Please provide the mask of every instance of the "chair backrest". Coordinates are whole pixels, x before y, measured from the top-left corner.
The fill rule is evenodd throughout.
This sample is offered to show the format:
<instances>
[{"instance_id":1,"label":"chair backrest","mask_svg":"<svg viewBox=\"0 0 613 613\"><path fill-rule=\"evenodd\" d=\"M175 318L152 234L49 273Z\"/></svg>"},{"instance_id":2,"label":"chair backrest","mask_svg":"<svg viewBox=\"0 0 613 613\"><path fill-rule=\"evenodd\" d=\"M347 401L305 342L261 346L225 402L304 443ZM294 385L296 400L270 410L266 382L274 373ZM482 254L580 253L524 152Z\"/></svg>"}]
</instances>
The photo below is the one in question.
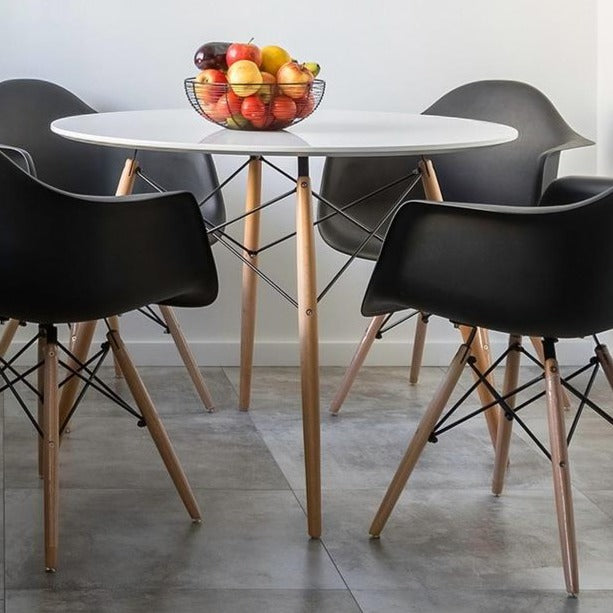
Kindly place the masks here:
<instances>
[{"instance_id":1,"label":"chair backrest","mask_svg":"<svg viewBox=\"0 0 613 613\"><path fill-rule=\"evenodd\" d=\"M114 194L126 158L134 156L132 151L70 141L51 132L49 125L55 119L72 115L94 113L95 110L66 89L50 82L34 79L14 79L0 82L0 145L11 145L25 149L33 158L38 178L50 185L73 193L108 196ZM176 153L140 151L137 158L144 173L166 190L188 190L199 200L219 184L211 156L198 153ZM202 208L203 216L216 225L225 221L225 208L222 193L218 191ZM155 189L138 177L134 189L134 193L154 193Z\"/></svg>"},{"instance_id":2,"label":"chair backrest","mask_svg":"<svg viewBox=\"0 0 613 613\"><path fill-rule=\"evenodd\" d=\"M140 306L161 302L183 306L204 306L214 301L218 291L217 274L201 215L194 197L187 192L173 192L161 195L137 195L120 198L75 195L52 187L31 176L0 152L0 316L42 323L84 321L129 311Z\"/></svg>"},{"instance_id":3,"label":"chair backrest","mask_svg":"<svg viewBox=\"0 0 613 613\"><path fill-rule=\"evenodd\" d=\"M520 207L465 203L435 203L424 201L410 201L402 206L391 224L365 294L362 309L363 315L372 316L411 308L446 318L458 323L527 336L548 337L581 337L613 328L613 310L609 307L613 299L613 180L602 181L603 192L578 203L567 204L569 195L581 190L561 178L548 188L546 195L548 206ZM554 198L563 203L555 206Z\"/></svg>"},{"instance_id":4,"label":"chair backrest","mask_svg":"<svg viewBox=\"0 0 613 613\"><path fill-rule=\"evenodd\" d=\"M592 144L569 127L546 96L530 85L515 81L489 80L466 84L449 92L427 109L424 114L456 117L497 122L515 127L520 134L515 141L492 147L474 149L432 157L445 200L452 201L531 206L536 204L544 188L557 175L560 150ZM417 165L419 158L412 156L378 158L327 158L324 169L321 190L325 197L335 204L346 204L375 189L404 176ZM350 214L369 227L374 227L402 193L409 181L405 181L351 209ZM338 215L318 225L322 236L332 247L347 253L365 237L361 231ZM361 256L376 259L381 242L373 240ZM410 198L423 198L423 192L418 185ZM319 216L330 213L330 208L320 203Z\"/></svg>"}]
</instances>

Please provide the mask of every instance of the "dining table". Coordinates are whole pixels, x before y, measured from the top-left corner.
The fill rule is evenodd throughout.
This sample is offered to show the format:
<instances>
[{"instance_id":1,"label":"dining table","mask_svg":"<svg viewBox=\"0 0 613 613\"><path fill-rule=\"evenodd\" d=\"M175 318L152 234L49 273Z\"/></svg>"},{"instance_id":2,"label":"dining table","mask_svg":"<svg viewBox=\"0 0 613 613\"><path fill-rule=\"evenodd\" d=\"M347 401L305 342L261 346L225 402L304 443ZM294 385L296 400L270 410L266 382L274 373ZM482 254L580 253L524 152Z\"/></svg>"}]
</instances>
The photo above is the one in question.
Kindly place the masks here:
<instances>
[{"instance_id":1,"label":"dining table","mask_svg":"<svg viewBox=\"0 0 613 613\"><path fill-rule=\"evenodd\" d=\"M240 259L243 265L239 408L249 409L255 333L257 280L263 279L297 309L300 353L301 393L307 509L307 530L310 537L319 538L322 532L321 497L318 304L323 296L318 290L316 278L316 255L313 203L319 196L312 186L308 161L313 157L355 157L421 155L418 172L428 199L441 200L442 196L434 168L428 156L505 143L517 139L517 131L509 126L467 119L397 112L318 109L303 121L279 131L226 129L206 120L188 107L179 109L158 109L94 113L57 119L51 125L51 130L62 137L85 143L133 150L121 174L118 193L129 193L134 174L141 171L137 163L138 150L200 152L215 155L245 156L244 169L246 173L245 194L245 211L236 217L244 223L242 243L232 239L226 231L233 220L208 230ZM296 264L297 294L293 297L258 267L258 256L262 250L260 243L260 219L268 206L279 199L262 202L262 165L268 165L291 181L290 201L295 209ZM296 162L296 174L287 173L273 160L279 157L293 158ZM219 185L224 188L228 181L242 175L234 173ZM341 207L335 207L336 214L351 216Z\"/></svg>"}]
</instances>

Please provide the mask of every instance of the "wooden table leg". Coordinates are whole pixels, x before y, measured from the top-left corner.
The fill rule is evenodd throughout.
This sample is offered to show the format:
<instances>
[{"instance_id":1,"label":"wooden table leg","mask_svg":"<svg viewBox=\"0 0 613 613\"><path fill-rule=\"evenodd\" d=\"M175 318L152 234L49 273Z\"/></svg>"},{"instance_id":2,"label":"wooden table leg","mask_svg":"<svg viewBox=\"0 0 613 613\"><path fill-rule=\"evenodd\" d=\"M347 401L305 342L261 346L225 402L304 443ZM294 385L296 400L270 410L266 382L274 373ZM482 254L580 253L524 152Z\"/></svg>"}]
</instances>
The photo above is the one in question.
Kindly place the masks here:
<instances>
[{"instance_id":1,"label":"wooden table leg","mask_svg":"<svg viewBox=\"0 0 613 613\"><path fill-rule=\"evenodd\" d=\"M308 174L308 158L299 158L298 165L296 226L297 234L298 321L299 327L302 403L302 407L306 485L308 533L313 538L319 538L321 534L321 505L319 379L317 302L314 230L313 225L311 184Z\"/></svg>"},{"instance_id":2,"label":"wooden table leg","mask_svg":"<svg viewBox=\"0 0 613 613\"><path fill-rule=\"evenodd\" d=\"M419 164L419 169L421 173L426 198L435 201L444 201L432 162L428 159L422 159ZM478 329L478 333L471 346L473 354L476 359L476 366L481 372L485 372L491 365L491 358L489 348L489 339L487 330ZM489 433L492 443L495 449L498 427L498 421L499 413L495 405L484 413ZM488 405L495 400L490 391L483 385L478 385L477 390L482 406ZM460 329L465 343L472 329L460 325ZM487 379L493 385L493 377L490 373ZM418 346L415 342L414 349Z\"/></svg>"},{"instance_id":3,"label":"wooden table leg","mask_svg":"<svg viewBox=\"0 0 613 613\"><path fill-rule=\"evenodd\" d=\"M251 383L254 347L256 312L257 274L247 265L243 265L242 280L241 344L240 361L240 375L239 408L244 411L248 410L250 405ZM249 161L245 207L246 212L249 212L261 204L261 183L262 163L259 158L253 157ZM244 244L247 249L257 249L259 244L260 224L260 211L250 214L245 218L244 233ZM250 259L253 265L257 265L257 256L250 257L249 253L245 250L244 257Z\"/></svg>"}]
</instances>

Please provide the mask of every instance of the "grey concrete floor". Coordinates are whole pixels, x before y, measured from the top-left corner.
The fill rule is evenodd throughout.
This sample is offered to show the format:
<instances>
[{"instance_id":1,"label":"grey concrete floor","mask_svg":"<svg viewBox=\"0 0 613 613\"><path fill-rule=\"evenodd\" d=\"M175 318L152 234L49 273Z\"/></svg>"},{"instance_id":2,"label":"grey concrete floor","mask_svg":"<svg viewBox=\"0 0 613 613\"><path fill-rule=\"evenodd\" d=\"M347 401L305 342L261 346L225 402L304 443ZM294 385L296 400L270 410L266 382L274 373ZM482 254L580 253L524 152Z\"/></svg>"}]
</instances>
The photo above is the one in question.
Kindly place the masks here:
<instances>
[{"instance_id":1,"label":"grey concrete floor","mask_svg":"<svg viewBox=\"0 0 613 613\"><path fill-rule=\"evenodd\" d=\"M135 420L99 396L90 395L76 416L61 449L61 531L59 569L53 576L43 573L41 488L36 466L36 436L14 399L6 393L0 421L3 504L0 510L4 540L1 558L2 605L7 613L51 612L200 612L371 612L611 612L613 601L613 428L587 410L571 446L582 591L578 600L565 597L549 464L523 432L514 434L510 469L505 494L497 499L489 492L493 455L483 419L475 419L442 436L437 444L428 446L380 541L368 540L369 524L423 409L444 372L440 368L425 368L417 386L408 386L405 368L365 368L338 418L328 415L327 406L343 372L341 368L322 368L322 465L324 534L319 542L306 537L298 370L294 368L255 368L251 412L237 411L238 369L203 368L219 409L215 414L204 413L182 368L141 368L141 372L163 417L204 513L204 523L192 526L146 432L135 425ZM543 402L525 410L525 420L541 435L547 435ZM609 389L599 378L594 394L605 407L611 407ZM123 391L124 382L110 378L112 385Z\"/></svg>"}]
</instances>

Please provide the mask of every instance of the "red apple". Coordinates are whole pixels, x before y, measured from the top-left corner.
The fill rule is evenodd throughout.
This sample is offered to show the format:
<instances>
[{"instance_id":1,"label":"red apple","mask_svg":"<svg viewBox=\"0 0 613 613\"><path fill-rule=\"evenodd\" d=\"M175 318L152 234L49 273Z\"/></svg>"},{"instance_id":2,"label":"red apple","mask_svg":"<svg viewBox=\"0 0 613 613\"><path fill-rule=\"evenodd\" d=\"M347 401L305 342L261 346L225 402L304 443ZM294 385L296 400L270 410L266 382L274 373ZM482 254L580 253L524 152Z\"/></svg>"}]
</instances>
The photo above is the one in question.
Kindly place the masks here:
<instances>
[{"instance_id":1,"label":"red apple","mask_svg":"<svg viewBox=\"0 0 613 613\"><path fill-rule=\"evenodd\" d=\"M266 107L264 103L258 95L251 95L251 96L244 98L241 105L241 114L247 119L253 123L260 123L266 118Z\"/></svg>"},{"instance_id":2,"label":"red apple","mask_svg":"<svg viewBox=\"0 0 613 613\"><path fill-rule=\"evenodd\" d=\"M297 109L296 117L303 118L307 116L312 113L315 107L315 102L314 97L312 92L309 92L304 98L300 98L295 100L296 105Z\"/></svg>"},{"instance_id":3,"label":"red apple","mask_svg":"<svg viewBox=\"0 0 613 613\"><path fill-rule=\"evenodd\" d=\"M220 97L215 107L216 121L222 121L230 117L239 115L241 111L242 99L233 92L229 91Z\"/></svg>"},{"instance_id":4,"label":"red apple","mask_svg":"<svg viewBox=\"0 0 613 613\"><path fill-rule=\"evenodd\" d=\"M267 128L272 124L274 119L271 114L267 111L264 116L253 120L251 122L253 126L259 129Z\"/></svg>"},{"instance_id":5,"label":"red apple","mask_svg":"<svg viewBox=\"0 0 613 613\"><path fill-rule=\"evenodd\" d=\"M271 111L276 120L290 121L294 119L297 111L296 104L293 99L285 95L281 95L274 98L271 103Z\"/></svg>"},{"instance_id":6,"label":"red apple","mask_svg":"<svg viewBox=\"0 0 613 613\"><path fill-rule=\"evenodd\" d=\"M276 74L276 78L279 88L285 95L295 99L305 97L314 78L312 72L303 65L296 62L288 62L279 68Z\"/></svg>"},{"instance_id":7,"label":"red apple","mask_svg":"<svg viewBox=\"0 0 613 613\"><path fill-rule=\"evenodd\" d=\"M228 68L237 61L242 60L248 60L254 62L259 68L262 62L262 57L261 50L255 45L251 43L232 43L228 48L226 52L226 61Z\"/></svg>"},{"instance_id":8,"label":"red apple","mask_svg":"<svg viewBox=\"0 0 613 613\"><path fill-rule=\"evenodd\" d=\"M212 69L205 69L196 76L196 85L195 89L197 97L206 104L216 102L226 90L225 84L228 82L225 75L221 70Z\"/></svg>"}]
</instances>

